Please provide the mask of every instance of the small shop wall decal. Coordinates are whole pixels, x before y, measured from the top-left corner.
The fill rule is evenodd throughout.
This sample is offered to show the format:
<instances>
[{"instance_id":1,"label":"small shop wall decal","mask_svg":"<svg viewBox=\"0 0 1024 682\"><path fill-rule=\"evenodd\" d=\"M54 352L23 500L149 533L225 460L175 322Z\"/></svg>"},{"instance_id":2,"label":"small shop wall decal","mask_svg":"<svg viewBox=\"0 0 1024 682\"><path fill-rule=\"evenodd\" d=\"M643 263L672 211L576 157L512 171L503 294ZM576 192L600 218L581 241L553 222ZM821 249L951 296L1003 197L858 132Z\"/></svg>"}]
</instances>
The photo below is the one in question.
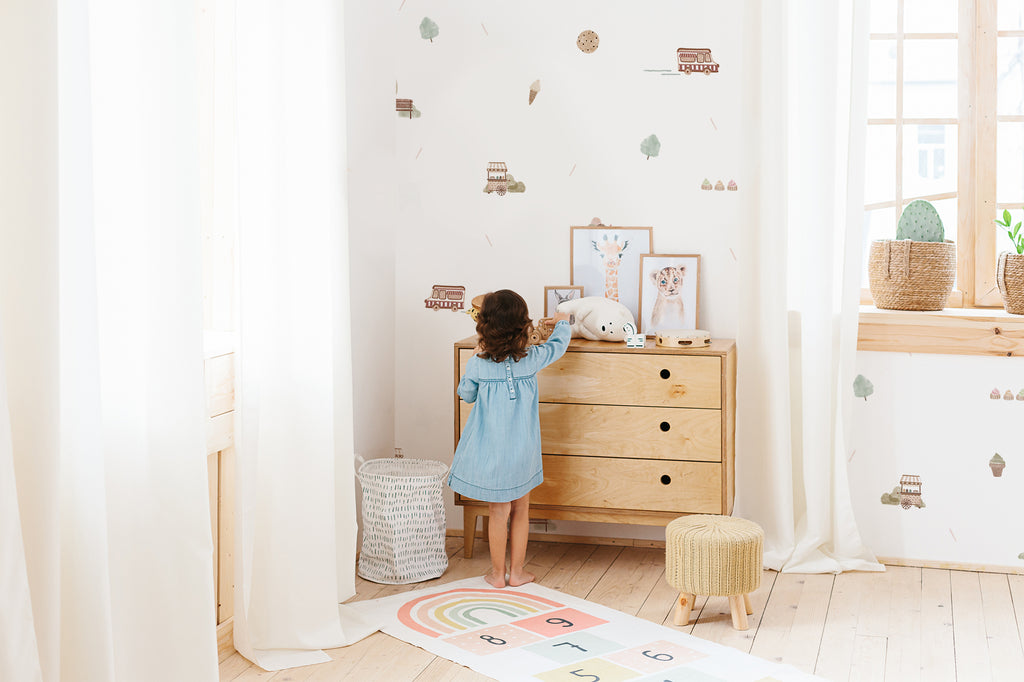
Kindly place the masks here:
<instances>
[{"instance_id":1,"label":"small shop wall decal","mask_svg":"<svg viewBox=\"0 0 1024 682\"><path fill-rule=\"evenodd\" d=\"M503 162L488 162L486 171L487 181L483 191L488 194L495 193L499 196L503 196L507 193L524 193L526 188L525 183L515 180L513 176L508 172L507 165Z\"/></svg>"}]
</instances>

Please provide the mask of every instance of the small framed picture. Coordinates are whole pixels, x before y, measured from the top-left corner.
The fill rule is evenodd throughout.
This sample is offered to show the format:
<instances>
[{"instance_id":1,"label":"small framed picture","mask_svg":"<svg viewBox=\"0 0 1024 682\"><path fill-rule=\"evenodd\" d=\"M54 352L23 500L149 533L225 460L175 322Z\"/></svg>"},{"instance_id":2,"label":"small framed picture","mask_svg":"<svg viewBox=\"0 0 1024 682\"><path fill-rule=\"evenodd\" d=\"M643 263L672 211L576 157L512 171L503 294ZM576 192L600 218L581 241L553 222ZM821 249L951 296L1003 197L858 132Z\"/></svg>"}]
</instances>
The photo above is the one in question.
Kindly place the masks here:
<instances>
[{"instance_id":1,"label":"small framed picture","mask_svg":"<svg viewBox=\"0 0 1024 682\"><path fill-rule=\"evenodd\" d=\"M544 286L544 317L547 318L552 316L555 312L558 304L562 302L582 298L583 294L583 285L562 285L560 286Z\"/></svg>"},{"instance_id":2,"label":"small framed picture","mask_svg":"<svg viewBox=\"0 0 1024 682\"><path fill-rule=\"evenodd\" d=\"M640 291L639 312L637 319L641 331L648 336L654 335L657 331L673 329L690 330L699 328L699 304L700 256L693 254L649 254L640 256Z\"/></svg>"},{"instance_id":3,"label":"small framed picture","mask_svg":"<svg viewBox=\"0 0 1024 682\"><path fill-rule=\"evenodd\" d=\"M571 284L583 287L583 296L598 296L618 301L626 306L637 319L640 293L637 287L641 254L650 254L653 248L653 227L572 226L570 232Z\"/></svg>"}]
</instances>

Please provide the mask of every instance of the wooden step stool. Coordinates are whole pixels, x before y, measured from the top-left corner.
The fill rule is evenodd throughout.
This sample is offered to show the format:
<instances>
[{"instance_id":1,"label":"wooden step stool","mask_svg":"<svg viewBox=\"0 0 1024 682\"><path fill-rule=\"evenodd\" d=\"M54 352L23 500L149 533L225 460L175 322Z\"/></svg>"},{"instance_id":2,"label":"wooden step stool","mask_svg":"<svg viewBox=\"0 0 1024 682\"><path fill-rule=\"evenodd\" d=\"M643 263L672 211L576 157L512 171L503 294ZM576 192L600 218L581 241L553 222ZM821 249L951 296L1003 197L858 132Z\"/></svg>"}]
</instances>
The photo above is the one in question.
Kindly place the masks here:
<instances>
[{"instance_id":1,"label":"wooden step stool","mask_svg":"<svg viewBox=\"0 0 1024 682\"><path fill-rule=\"evenodd\" d=\"M758 589L762 573L764 532L759 525L751 521L727 516L707 515L690 515L673 520L666 526L666 578L669 584L680 592L673 621L676 626L688 624L692 605L697 595L729 597L733 626L740 631L748 629L747 615L753 613L749 594Z\"/></svg>"}]
</instances>

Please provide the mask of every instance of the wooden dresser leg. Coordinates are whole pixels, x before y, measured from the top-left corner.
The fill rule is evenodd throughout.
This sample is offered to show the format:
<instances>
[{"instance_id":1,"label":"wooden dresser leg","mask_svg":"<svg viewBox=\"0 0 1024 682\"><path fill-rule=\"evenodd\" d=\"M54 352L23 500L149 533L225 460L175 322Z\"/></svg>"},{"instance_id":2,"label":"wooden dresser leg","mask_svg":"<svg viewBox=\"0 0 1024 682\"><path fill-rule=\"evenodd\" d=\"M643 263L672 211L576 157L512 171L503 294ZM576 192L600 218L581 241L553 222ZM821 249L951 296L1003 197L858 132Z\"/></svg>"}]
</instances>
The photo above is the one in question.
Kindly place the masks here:
<instances>
[{"instance_id":1,"label":"wooden dresser leg","mask_svg":"<svg viewBox=\"0 0 1024 682\"><path fill-rule=\"evenodd\" d=\"M753 614L753 610L751 600L749 594L744 594L743 598L745 609L746 614L749 615Z\"/></svg>"},{"instance_id":2,"label":"wooden dresser leg","mask_svg":"<svg viewBox=\"0 0 1024 682\"><path fill-rule=\"evenodd\" d=\"M681 592L678 597L674 616L673 623L678 626L688 625L692 607L696 595L693 594Z\"/></svg>"},{"instance_id":3,"label":"wooden dresser leg","mask_svg":"<svg viewBox=\"0 0 1024 682\"><path fill-rule=\"evenodd\" d=\"M729 597L730 608L732 617L733 627L738 630L745 631L749 628L746 611L741 594Z\"/></svg>"},{"instance_id":4,"label":"wooden dresser leg","mask_svg":"<svg viewBox=\"0 0 1024 682\"><path fill-rule=\"evenodd\" d=\"M476 523L478 514L472 507L464 506L464 557L468 559L472 558L475 538Z\"/></svg>"}]
</instances>

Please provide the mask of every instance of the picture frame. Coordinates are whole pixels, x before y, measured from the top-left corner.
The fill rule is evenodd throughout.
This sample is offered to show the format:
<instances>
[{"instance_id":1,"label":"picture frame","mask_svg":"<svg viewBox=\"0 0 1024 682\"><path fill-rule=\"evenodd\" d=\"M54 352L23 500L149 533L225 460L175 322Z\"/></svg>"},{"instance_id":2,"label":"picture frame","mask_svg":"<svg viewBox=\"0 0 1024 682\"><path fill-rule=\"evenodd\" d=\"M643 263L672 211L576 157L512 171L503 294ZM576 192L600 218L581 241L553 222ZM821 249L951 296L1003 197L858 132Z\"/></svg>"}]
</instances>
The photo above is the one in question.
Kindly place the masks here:
<instances>
[{"instance_id":1,"label":"picture frame","mask_svg":"<svg viewBox=\"0 0 1024 682\"><path fill-rule=\"evenodd\" d=\"M595 296L611 298L624 304L633 315L638 320L640 292L637 284L640 280L640 257L644 254L650 254L653 249L653 227L571 226L570 231L570 263L571 285L583 286L583 296Z\"/></svg>"},{"instance_id":2,"label":"picture frame","mask_svg":"<svg viewBox=\"0 0 1024 682\"><path fill-rule=\"evenodd\" d=\"M557 286L544 286L544 318L550 317L555 313L557 305L561 302L568 300L574 300L583 297L583 285L561 285Z\"/></svg>"},{"instance_id":3,"label":"picture frame","mask_svg":"<svg viewBox=\"0 0 1024 682\"><path fill-rule=\"evenodd\" d=\"M690 330L699 328L700 254L646 254L640 256L639 302L638 329L647 336L652 336L661 330L675 329ZM667 281L666 277L679 278L679 282ZM672 270L683 270L680 275Z\"/></svg>"}]
</instances>

